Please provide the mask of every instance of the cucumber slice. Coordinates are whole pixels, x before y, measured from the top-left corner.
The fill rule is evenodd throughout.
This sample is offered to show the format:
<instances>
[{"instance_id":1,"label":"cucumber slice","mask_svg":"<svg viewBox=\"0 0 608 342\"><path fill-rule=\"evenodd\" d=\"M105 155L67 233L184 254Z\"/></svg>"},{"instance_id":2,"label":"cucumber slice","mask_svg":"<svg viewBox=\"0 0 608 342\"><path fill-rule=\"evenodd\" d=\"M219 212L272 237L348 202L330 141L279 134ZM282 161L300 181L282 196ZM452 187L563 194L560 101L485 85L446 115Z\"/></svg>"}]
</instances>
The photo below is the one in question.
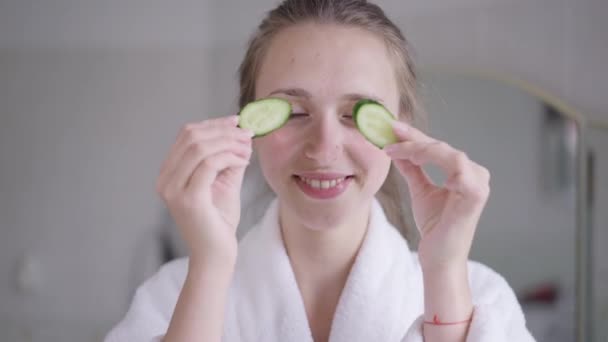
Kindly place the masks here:
<instances>
[{"instance_id":1,"label":"cucumber slice","mask_svg":"<svg viewBox=\"0 0 608 342\"><path fill-rule=\"evenodd\" d=\"M372 143L380 148L382 148L387 145L397 142L397 138L394 134L391 122L396 118L381 104L372 100L360 100L355 104L353 111L353 117L360 132Z\"/></svg>"},{"instance_id":2,"label":"cucumber slice","mask_svg":"<svg viewBox=\"0 0 608 342\"><path fill-rule=\"evenodd\" d=\"M276 98L265 98L248 103L239 113L239 121L238 126L253 131L256 137L259 137L268 134L284 125L287 121L291 113L291 105L287 100Z\"/></svg>"}]
</instances>

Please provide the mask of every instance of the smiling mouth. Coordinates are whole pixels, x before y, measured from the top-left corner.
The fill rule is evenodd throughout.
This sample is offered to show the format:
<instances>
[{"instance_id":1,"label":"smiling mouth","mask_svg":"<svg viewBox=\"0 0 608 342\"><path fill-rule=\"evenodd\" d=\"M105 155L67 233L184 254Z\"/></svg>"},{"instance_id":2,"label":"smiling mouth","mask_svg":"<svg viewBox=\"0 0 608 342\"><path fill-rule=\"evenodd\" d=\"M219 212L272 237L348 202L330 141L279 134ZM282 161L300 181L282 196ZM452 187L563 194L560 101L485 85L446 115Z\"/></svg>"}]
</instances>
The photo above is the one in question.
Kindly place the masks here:
<instances>
[{"instance_id":1,"label":"smiling mouth","mask_svg":"<svg viewBox=\"0 0 608 342\"><path fill-rule=\"evenodd\" d=\"M328 178L329 177L317 178L313 178L305 177L297 175L293 175L293 179L294 178L304 183L314 189L322 190L331 189L336 187L342 184L346 181L355 177L351 175L342 177Z\"/></svg>"},{"instance_id":2,"label":"smiling mouth","mask_svg":"<svg viewBox=\"0 0 608 342\"><path fill-rule=\"evenodd\" d=\"M343 193L349 188L354 176L351 175L332 179L324 178L326 179L312 179L293 174L293 178L298 188L310 198L318 200L327 200L339 197Z\"/></svg>"}]
</instances>

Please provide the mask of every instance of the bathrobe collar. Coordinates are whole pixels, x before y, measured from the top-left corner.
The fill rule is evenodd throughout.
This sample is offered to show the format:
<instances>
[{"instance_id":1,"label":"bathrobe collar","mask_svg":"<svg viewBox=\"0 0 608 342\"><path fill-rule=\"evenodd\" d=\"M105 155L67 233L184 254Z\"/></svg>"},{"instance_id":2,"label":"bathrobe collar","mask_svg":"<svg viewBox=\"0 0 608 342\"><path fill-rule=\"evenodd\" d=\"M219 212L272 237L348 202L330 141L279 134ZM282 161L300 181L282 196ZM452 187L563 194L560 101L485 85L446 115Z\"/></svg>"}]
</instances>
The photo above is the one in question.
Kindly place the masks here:
<instances>
[{"instance_id":1,"label":"bathrobe collar","mask_svg":"<svg viewBox=\"0 0 608 342\"><path fill-rule=\"evenodd\" d=\"M397 341L404 335L408 327L419 315L422 309L422 298L411 298L410 294L421 293L415 286L420 283L412 255L407 244L395 227L389 223L378 200L373 198L368 228L358 254L348 277L337 306L332 324L329 341ZM239 321L226 326L240 327L239 338L270 341L313 341L303 301L281 235L279 224L278 199L274 198L263 217L243 239L240 245L236 276L230 308L234 311L229 316ZM227 331L227 336L236 333Z\"/></svg>"}]
</instances>

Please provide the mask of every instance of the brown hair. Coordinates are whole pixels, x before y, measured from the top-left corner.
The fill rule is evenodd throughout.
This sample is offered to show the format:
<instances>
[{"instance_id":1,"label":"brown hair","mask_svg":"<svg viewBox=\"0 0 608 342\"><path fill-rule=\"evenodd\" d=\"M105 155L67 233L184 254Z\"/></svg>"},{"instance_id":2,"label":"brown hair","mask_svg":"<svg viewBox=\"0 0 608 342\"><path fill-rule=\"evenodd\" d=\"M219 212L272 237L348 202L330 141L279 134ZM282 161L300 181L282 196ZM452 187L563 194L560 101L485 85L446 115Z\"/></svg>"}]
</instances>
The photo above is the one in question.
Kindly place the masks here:
<instances>
[{"instance_id":1,"label":"brown hair","mask_svg":"<svg viewBox=\"0 0 608 342\"><path fill-rule=\"evenodd\" d=\"M239 68L240 91L239 104L241 108L255 99L255 84L262 61L273 37L283 29L300 23L309 22L324 24L337 24L357 27L370 31L384 40L395 70L400 99L398 116L400 120L408 121L413 124L426 122L421 113L417 96L416 76L407 41L397 26L389 20L381 8L365 0L285 0L278 7L271 11L261 23L251 39L245 56ZM388 176L378 193L377 197L383 207L388 219L402 234L410 244L417 244L418 232L413 226L408 201L409 197L405 191L406 185L392 164Z\"/></svg>"}]
</instances>

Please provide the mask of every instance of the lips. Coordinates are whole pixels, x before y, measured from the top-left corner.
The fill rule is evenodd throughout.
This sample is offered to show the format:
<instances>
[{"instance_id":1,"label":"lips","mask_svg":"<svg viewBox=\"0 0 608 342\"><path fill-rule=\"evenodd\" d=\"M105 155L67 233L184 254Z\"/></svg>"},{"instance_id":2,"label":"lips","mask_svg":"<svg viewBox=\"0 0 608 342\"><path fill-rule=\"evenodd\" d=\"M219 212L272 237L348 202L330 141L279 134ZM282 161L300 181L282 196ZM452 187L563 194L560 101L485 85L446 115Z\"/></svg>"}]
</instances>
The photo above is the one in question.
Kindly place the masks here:
<instances>
[{"instance_id":1,"label":"lips","mask_svg":"<svg viewBox=\"0 0 608 342\"><path fill-rule=\"evenodd\" d=\"M347 176L339 178L325 179L312 179L294 175L293 178L300 189L308 196L315 199L331 199L340 196L349 186L354 176ZM325 178L327 178L328 174L324 174ZM332 174L333 178L337 174Z\"/></svg>"},{"instance_id":2,"label":"lips","mask_svg":"<svg viewBox=\"0 0 608 342\"><path fill-rule=\"evenodd\" d=\"M306 171L297 173L292 176L301 190L310 197L318 199L327 199L339 196L343 192L347 189L354 177L354 175L345 172L333 171Z\"/></svg>"}]
</instances>

